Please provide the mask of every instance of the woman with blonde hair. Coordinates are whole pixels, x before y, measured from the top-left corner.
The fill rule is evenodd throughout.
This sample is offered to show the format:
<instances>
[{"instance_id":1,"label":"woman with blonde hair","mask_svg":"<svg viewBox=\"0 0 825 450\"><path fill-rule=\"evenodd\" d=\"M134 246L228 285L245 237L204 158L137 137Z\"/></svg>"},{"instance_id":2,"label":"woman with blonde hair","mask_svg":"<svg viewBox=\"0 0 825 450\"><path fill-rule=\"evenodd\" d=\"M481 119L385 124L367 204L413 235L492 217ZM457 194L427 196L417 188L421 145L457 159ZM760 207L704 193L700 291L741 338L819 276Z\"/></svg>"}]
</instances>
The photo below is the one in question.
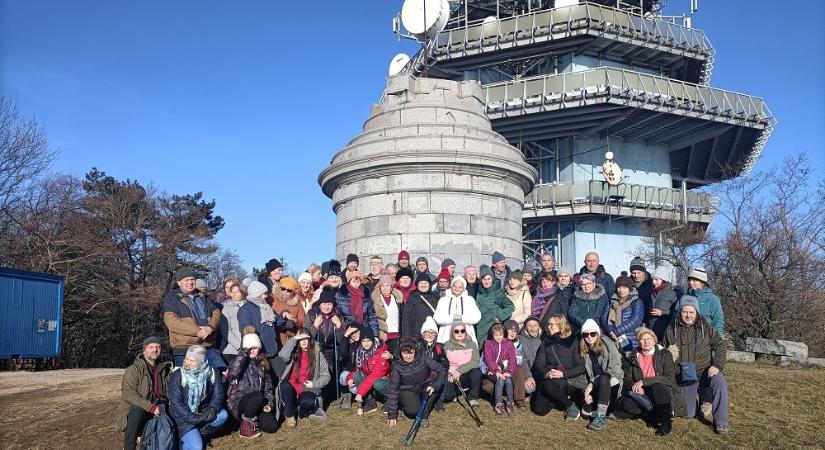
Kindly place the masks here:
<instances>
[{"instance_id":1,"label":"woman with blonde hair","mask_svg":"<svg viewBox=\"0 0 825 450\"><path fill-rule=\"evenodd\" d=\"M565 418L569 421L577 420L580 416L579 408L569 399L570 394L574 388L572 384L582 384L585 370L579 351L579 345L565 316L560 314L555 314L546 319L544 328L546 332L537 351L533 369L535 376L540 382L531 398L531 406L534 413L541 416L547 415L552 409L557 407L565 410Z\"/></svg>"},{"instance_id":2,"label":"woman with blonde hair","mask_svg":"<svg viewBox=\"0 0 825 450\"><path fill-rule=\"evenodd\" d=\"M581 338L579 346L579 352L584 364L587 381L584 391L583 413L589 416L595 403L596 411L588 428L598 431L605 428L609 405L615 403L621 391L624 374L622 368L622 356L613 340L603 335L599 327L594 320L589 319L582 325Z\"/></svg>"},{"instance_id":3,"label":"woman with blonde hair","mask_svg":"<svg viewBox=\"0 0 825 450\"><path fill-rule=\"evenodd\" d=\"M300 303L304 310L305 314L308 314L314 303L314 299L315 289L313 286L313 279L310 272L303 272L298 278L299 288L297 294Z\"/></svg>"}]
</instances>

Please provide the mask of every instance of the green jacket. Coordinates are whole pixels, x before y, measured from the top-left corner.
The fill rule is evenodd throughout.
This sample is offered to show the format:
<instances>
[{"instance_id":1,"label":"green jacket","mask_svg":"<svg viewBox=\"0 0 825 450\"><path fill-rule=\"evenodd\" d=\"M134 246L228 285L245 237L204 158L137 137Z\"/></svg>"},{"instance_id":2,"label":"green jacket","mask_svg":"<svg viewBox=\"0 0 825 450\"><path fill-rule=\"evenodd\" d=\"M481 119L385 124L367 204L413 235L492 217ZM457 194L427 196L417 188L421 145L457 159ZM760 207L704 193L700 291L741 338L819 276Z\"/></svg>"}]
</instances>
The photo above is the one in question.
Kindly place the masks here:
<instances>
[{"instance_id":1,"label":"green jacket","mask_svg":"<svg viewBox=\"0 0 825 450\"><path fill-rule=\"evenodd\" d=\"M476 305L481 313L481 319L476 326L476 335L479 343L483 344L488 337L488 333L493 324L497 322L503 322L510 318L515 309L513 302L509 300L501 288L498 280L494 280L493 284L489 289L479 285L476 301Z\"/></svg>"},{"instance_id":2,"label":"green jacket","mask_svg":"<svg viewBox=\"0 0 825 450\"><path fill-rule=\"evenodd\" d=\"M153 403L153 368L147 363L142 354L137 354L133 364L126 368L122 379L121 400L118 410L118 429L124 432L129 408L138 407L148 412ZM168 382L171 371L171 364L167 362L158 362L157 366L158 394L160 399L166 401Z\"/></svg>"},{"instance_id":3,"label":"green jacket","mask_svg":"<svg viewBox=\"0 0 825 450\"><path fill-rule=\"evenodd\" d=\"M598 355L597 360L603 373L607 373L613 378L618 379L618 389L621 394L624 377L624 372L622 366L622 355L613 340L606 336L601 336L603 344L603 349L602 353ZM588 384L594 382L594 373L592 365L592 361L589 355L582 355Z\"/></svg>"},{"instance_id":4,"label":"green jacket","mask_svg":"<svg viewBox=\"0 0 825 450\"><path fill-rule=\"evenodd\" d=\"M693 325L688 326L679 318L671 325L666 330L662 340L662 345L669 349L673 345L676 350L677 372L681 371L678 362L694 362L697 374L700 378L703 371L712 365L723 371L726 360L726 343L711 323L699 315ZM681 379L681 374L677 373L677 379Z\"/></svg>"}]
</instances>

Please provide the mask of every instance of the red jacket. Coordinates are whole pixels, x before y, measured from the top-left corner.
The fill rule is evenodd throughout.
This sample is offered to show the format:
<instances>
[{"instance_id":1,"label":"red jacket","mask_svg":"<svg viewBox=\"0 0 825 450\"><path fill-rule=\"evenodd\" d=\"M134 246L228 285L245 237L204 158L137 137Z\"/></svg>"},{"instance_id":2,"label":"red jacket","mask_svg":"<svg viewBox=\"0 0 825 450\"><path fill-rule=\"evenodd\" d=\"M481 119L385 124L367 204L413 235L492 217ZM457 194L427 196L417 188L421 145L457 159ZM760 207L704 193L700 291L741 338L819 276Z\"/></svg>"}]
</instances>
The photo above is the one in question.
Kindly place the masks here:
<instances>
[{"instance_id":1,"label":"red jacket","mask_svg":"<svg viewBox=\"0 0 825 450\"><path fill-rule=\"evenodd\" d=\"M389 350L386 343L382 343L374 355L370 358L363 361L360 370L366 377L357 388L357 394L363 397L370 391L377 380L388 375L391 367L390 361L386 360L381 356L383 352ZM354 373L350 373L347 378L347 382L353 378Z\"/></svg>"}]
</instances>

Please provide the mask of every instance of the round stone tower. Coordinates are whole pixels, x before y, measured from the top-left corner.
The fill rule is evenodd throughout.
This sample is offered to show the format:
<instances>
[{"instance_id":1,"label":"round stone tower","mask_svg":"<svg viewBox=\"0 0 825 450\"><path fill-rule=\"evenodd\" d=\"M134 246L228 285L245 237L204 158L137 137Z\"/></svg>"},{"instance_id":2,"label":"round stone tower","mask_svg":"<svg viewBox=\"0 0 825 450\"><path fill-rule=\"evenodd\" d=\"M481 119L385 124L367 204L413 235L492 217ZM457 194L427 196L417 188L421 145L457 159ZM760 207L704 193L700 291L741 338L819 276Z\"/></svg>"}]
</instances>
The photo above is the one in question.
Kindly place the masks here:
<instances>
[{"instance_id":1,"label":"round stone tower","mask_svg":"<svg viewBox=\"0 0 825 450\"><path fill-rule=\"evenodd\" d=\"M382 256L385 262L395 262L399 251L405 249L415 258L425 256L430 262L430 270L435 273L445 257L454 258L459 270L467 265L491 264L491 253L499 250L514 265L522 254L522 209L525 194L534 188L537 171L525 162L522 153L493 131L484 111L482 91L478 83L411 77L403 74L389 78L383 102L374 105L361 133L333 157L330 165L318 177L324 194L332 198L337 220L336 256L341 259L351 252L360 256L362 268L370 255Z\"/></svg>"}]
</instances>

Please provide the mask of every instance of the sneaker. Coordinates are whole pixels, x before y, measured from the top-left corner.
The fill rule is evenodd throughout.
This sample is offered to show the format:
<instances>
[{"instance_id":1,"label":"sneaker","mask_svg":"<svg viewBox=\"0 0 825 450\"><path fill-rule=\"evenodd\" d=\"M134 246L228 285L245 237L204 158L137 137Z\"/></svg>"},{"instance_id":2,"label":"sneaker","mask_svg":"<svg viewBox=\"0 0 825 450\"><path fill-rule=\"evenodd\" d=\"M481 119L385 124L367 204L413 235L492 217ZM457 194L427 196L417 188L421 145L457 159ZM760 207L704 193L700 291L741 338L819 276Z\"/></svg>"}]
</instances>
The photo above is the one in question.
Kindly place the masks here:
<instances>
[{"instance_id":1,"label":"sneaker","mask_svg":"<svg viewBox=\"0 0 825 450\"><path fill-rule=\"evenodd\" d=\"M565 415L565 420L568 421L574 421L579 419L580 415L580 410L576 406L575 404L571 404L567 409Z\"/></svg>"},{"instance_id":2,"label":"sneaker","mask_svg":"<svg viewBox=\"0 0 825 450\"><path fill-rule=\"evenodd\" d=\"M323 421L327 420L328 417L326 412L323 409L323 408L318 407L313 413L309 415L309 418L312 419Z\"/></svg>"},{"instance_id":3,"label":"sneaker","mask_svg":"<svg viewBox=\"0 0 825 450\"><path fill-rule=\"evenodd\" d=\"M293 417L286 417L284 424L284 425L288 427L293 428L297 426L297 420Z\"/></svg>"},{"instance_id":4,"label":"sneaker","mask_svg":"<svg viewBox=\"0 0 825 450\"><path fill-rule=\"evenodd\" d=\"M363 415L364 414L368 414L377 411L377 404L373 397L369 396L369 397L365 398L362 404Z\"/></svg>"},{"instance_id":5,"label":"sneaker","mask_svg":"<svg viewBox=\"0 0 825 450\"><path fill-rule=\"evenodd\" d=\"M477 399L471 399L470 398L469 403L471 406L475 407L479 406L479 400Z\"/></svg>"},{"instance_id":6,"label":"sneaker","mask_svg":"<svg viewBox=\"0 0 825 450\"><path fill-rule=\"evenodd\" d=\"M706 421L711 422L713 421L713 414L712 407L711 403L707 402L702 402L700 406L700 410L703 417Z\"/></svg>"},{"instance_id":7,"label":"sneaker","mask_svg":"<svg viewBox=\"0 0 825 450\"><path fill-rule=\"evenodd\" d=\"M596 414L593 419L588 426L589 429L597 431L602 430L606 425L606 417L602 415Z\"/></svg>"},{"instance_id":8,"label":"sneaker","mask_svg":"<svg viewBox=\"0 0 825 450\"><path fill-rule=\"evenodd\" d=\"M515 406L513 402L508 402L505 406L507 415L512 417L516 415L516 411Z\"/></svg>"},{"instance_id":9,"label":"sneaker","mask_svg":"<svg viewBox=\"0 0 825 450\"><path fill-rule=\"evenodd\" d=\"M506 414L506 408L503 402L499 401L500 402L497 402L494 409L496 414L497 415L501 416Z\"/></svg>"},{"instance_id":10,"label":"sneaker","mask_svg":"<svg viewBox=\"0 0 825 450\"><path fill-rule=\"evenodd\" d=\"M728 425L716 425L715 430L715 432L719 435L723 436L727 436L730 432L729 427Z\"/></svg>"},{"instance_id":11,"label":"sneaker","mask_svg":"<svg viewBox=\"0 0 825 450\"><path fill-rule=\"evenodd\" d=\"M250 419L242 416L242 419L239 430L239 437L247 439L251 439L259 437L263 433L258 430L256 424L255 419Z\"/></svg>"},{"instance_id":12,"label":"sneaker","mask_svg":"<svg viewBox=\"0 0 825 450\"><path fill-rule=\"evenodd\" d=\"M341 398L341 401L340 406L342 410L347 410L351 409L352 405L352 394L350 393L344 393Z\"/></svg>"}]
</instances>

